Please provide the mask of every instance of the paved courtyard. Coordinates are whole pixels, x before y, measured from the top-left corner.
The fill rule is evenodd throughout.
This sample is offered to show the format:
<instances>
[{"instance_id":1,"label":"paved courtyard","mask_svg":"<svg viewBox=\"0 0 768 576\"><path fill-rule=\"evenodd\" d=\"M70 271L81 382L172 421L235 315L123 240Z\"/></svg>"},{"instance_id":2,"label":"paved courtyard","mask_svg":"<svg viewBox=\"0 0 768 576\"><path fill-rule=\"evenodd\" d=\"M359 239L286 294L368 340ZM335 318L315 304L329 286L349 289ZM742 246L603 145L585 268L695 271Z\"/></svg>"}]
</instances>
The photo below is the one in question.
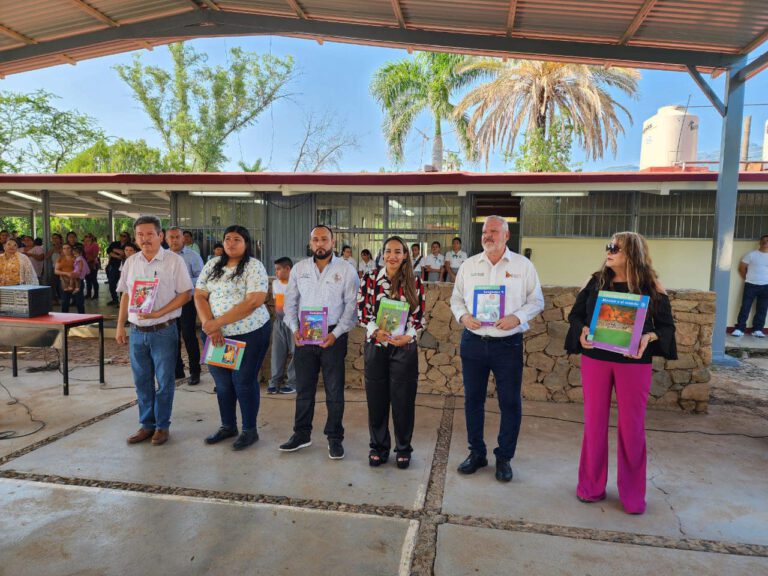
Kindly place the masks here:
<instances>
[{"instance_id":1,"label":"paved courtyard","mask_svg":"<svg viewBox=\"0 0 768 576\"><path fill-rule=\"evenodd\" d=\"M611 470L606 501L585 506L574 495L581 431L581 405L527 402L512 484L504 485L493 479L493 465L468 478L454 471L467 452L461 397L419 396L412 468L398 471L393 461L378 469L367 466L366 408L362 391L347 391L345 460L331 461L321 432L326 410L318 403L312 447L293 454L280 453L276 446L291 435L293 396L263 396L259 420L260 442L245 451L234 453L226 443L207 447L201 440L218 426L218 413L209 375L195 388L182 383L177 389L169 444L126 446L124 438L138 426L129 367L119 363L107 367L107 384L100 388L94 366L75 368L69 397L62 396L58 372L26 373L23 368L42 364L38 358L23 361L19 378L12 378L8 368L1 370L0 430L8 430L31 435L0 441L0 575L118 574L316 574L320 575L639 574L768 575L768 403L756 398L747 402L714 402L707 416L651 411L648 418L649 462L647 514L633 517L622 512L615 488L615 466ZM492 441L498 426L495 399L488 400L487 438ZM743 373L759 383L761 366L753 364ZM716 374L742 380L747 377L736 371ZM20 401L11 405L9 393Z\"/></svg>"}]
</instances>

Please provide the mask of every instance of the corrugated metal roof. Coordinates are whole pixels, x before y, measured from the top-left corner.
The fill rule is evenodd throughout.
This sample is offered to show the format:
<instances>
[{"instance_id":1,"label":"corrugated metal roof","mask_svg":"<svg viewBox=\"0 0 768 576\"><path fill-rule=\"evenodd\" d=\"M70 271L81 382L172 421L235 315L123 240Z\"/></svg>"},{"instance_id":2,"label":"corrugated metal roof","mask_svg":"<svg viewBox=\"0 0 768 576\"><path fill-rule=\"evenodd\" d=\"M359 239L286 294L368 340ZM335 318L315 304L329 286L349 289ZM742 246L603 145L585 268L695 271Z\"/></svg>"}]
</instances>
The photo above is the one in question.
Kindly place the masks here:
<instances>
[{"instance_id":1,"label":"corrugated metal roof","mask_svg":"<svg viewBox=\"0 0 768 576\"><path fill-rule=\"evenodd\" d=\"M221 27L222 34L241 34L268 33L272 24L275 31L286 35L381 45L404 45L401 36L382 34L381 30L397 30L451 32L505 38L574 41L591 44L686 50L726 55L744 54L768 39L768 0L308 0L25 0L21 2L0 1L0 54L8 54L6 61L0 63L0 76L46 66L135 49L143 46L141 33L154 45L169 42L164 36L216 35L217 22L197 23L191 27L172 18L177 15L247 13L286 19L287 24L271 21L260 29L260 22L252 19ZM356 30L357 36L314 32L301 21L323 23L351 23L371 27ZM684 68L680 63L665 62L657 56L652 60L634 59L636 65L662 68L669 67ZM607 57L590 58L581 52L580 61L605 61ZM144 27L123 32L123 27L144 23ZM46 43L50 43L52 53L41 54ZM71 39L78 37L83 39L76 47ZM66 45L62 42L52 43L55 39L70 39ZM405 45L417 49L430 45Z\"/></svg>"}]
</instances>

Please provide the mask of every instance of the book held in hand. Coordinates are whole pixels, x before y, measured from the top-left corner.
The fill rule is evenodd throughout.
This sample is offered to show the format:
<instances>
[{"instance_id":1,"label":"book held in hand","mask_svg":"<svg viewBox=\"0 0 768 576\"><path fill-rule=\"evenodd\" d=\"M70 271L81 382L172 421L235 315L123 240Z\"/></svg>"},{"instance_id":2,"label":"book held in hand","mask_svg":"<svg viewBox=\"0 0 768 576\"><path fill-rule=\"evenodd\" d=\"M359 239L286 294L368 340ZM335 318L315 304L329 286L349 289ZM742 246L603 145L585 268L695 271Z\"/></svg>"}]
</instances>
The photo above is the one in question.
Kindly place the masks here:
<instances>
[{"instance_id":1,"label":"book held in hand","mask_svg":"<svg viewBox=\"0 0 768 576\"><path fill-rule=\"evenodd\" d=\"M153 307L159 281L156 276L155 278L140 278L135 281L131 289L128 312L131 313L137 313L146 314L152 312Z\"/></svg>"},{"instance_id":2,"label":"book held in hand","mask_svg":"<svg viewBox=\"0 0 768 576\"><path fill-rule=\"evenodd\" d=\"M505 285L487 285L475 287L473 299L473 316L484 326L492 326L499 320L504 317L505 295Z\"/></svg>"},{"instance_id":3,"label":"book held in hand","mask_svg":"<svg viewBox=\"0 0 768 576\"><path fill-rule=\"evenodd\" d=\"M397 336L404 335L405 333L410 306L407 301L402 301L386 298L382 298L379 302L379 306L376 319L376 323L379 329L386 331L392 336Z\"/></svg>"},{"instance_id":4,"label":"book held in hand","mask_svg":"<svg viewBox=\"0 0 768 576\"><path fill-rule=\"evenodd\" d=\"M327 307L305 307L300 310L299 319L300 342L303 344L322 344L328 334L328 311Z\"/></svg>"},{"instance_id":5,"label":"book held in hand","mask_svg":"<svg viewBox=\"0 0 768 576\"><path fill-rule=\"evenodd\" d=\"M225 338L223 346L215 346L212 342L212 338L207 338L202 353L202 363L210 365L234 370L238 370L241 365L246 343L241 341Z\"/></svg>"},{"instance_id":6,"label":"book held in hand","mask_svg":"<svg viewBox=\"0 0 768 576\"><path fill-rule=\"evenodd\" d=\"M596 348L628 355L635 355L638 349L649 304L649 296L606 291L599 291L587 339Z\"/></svg>"}]
</instances>

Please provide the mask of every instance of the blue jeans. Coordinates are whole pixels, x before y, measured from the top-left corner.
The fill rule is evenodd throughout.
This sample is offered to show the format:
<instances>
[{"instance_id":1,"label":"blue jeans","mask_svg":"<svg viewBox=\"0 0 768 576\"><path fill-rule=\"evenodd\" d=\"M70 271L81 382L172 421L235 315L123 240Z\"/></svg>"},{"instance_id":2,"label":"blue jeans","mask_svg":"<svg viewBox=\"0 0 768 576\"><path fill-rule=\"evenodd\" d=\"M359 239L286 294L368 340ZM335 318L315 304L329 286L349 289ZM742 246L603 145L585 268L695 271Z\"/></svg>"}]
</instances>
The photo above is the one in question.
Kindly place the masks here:
<instances>
[{"instance_id":1,"label":"blue jeans","mask_svg":"<svg viewBox=\"0 0 768 576\"><path fill-rule=\"evenodd\" d=\"M130 335L130 358L134 381L137 393L141 427L148 429L169 429L175 386L175 367L178 342L178 334L176 323L172 324L156 332L142 332L132 328ZM155 378L159 386L155 389Z\"/></svg>"},{"instance_id":2,"label":"blue jeans","mask_svg":"<svg viewBox=\"0 0 768 576\"><path fill-rule=\"evenodd\" d=\"M237 428L236 406L239 401L242 420L242 430L255 430L260 398L258 375L269 345L271 329L271 321L267 323L257 330L244 334L225 337L230 339L245 342L246 346L239 371L210 365L209 370L216 384L216 391L222 426L233 429Z\"/></svg>"},{"instance_id":3,"label":"blue jeans","mask_svg":"<svg viewBox=\"0 0 768 576\"><path fill-rule=\"evenodd\" d=\"M747 322L752 305L755 300L757 301L756 308L752 323L753 331L762 331L765 326L766 314L768 311L768 285L758 285L749 283L745 283L741 307L735 328L745 332Z\"/></svg>"},{"instance_id":4,"label":"blue jeans","mask_svg":"<svg viewBox=\"0 0 768 576\"><path fill-rule=\"evenodd\" d=\"M514 457L522 416L521 390L523 367L523 351L522 334L496 339L484 339L465 329L462 335L460 349L465 395L465 413L469 447L470 451L476 454L485 456L487 452L484 440L484 410L489 375L492 370L496 380L497 397L501 414L501 420L498 438L498 447L493 452L499 459L510 459Z\"/></svg>"}]
</instances>

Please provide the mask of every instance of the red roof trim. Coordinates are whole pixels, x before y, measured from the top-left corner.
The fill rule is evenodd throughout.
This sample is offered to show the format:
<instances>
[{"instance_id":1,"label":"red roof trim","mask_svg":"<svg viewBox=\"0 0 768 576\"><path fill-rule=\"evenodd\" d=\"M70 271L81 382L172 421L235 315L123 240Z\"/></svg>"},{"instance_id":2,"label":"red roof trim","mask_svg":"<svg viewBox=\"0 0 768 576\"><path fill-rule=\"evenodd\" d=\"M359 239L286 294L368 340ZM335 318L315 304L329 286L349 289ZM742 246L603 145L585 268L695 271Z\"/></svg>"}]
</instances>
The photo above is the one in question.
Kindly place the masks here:
<instances>
[{"instance_id":1,"label":"red roof trim","mask_svg":"<svg viewBox=\"0 0 768 576\"><path fill-rule=\"evenodd\" d=\"M240 185L272 185L373 186L444 185L457 186L477 184L527 184L669 182L712 182L717 180L717 172L692 173L688 172L595 172L553 173L502 173L486 174L465 172L411 173L187 173L139 174L0 174L0 184L46 182L66 185L103 183L108 184L129 184ZM768 172L743 172L738 176L741 182L768 182Z\"/></svg>"}]
</instances>

